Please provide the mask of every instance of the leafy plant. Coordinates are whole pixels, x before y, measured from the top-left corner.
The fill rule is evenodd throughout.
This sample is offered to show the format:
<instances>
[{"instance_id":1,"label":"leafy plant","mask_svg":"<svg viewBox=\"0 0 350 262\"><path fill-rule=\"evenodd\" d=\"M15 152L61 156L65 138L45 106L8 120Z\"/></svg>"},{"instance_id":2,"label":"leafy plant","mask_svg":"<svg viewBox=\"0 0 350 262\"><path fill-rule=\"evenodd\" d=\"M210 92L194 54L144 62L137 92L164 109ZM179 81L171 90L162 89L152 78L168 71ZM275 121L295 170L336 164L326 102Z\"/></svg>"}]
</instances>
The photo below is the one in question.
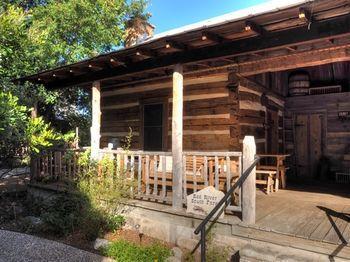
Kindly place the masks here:
<instances>
[{"instance_id":1,"label":"leafy plant","mask_svg":"<svg viewBox=\"0 0 350 262\"><path fill-rule=\"evenodd\" d=\"M11 80L35 73L39 71L71 63L103 53L115 50L121 46L125 37L125 23L131 17L136 15L148 19L149 15L145 15L146 1L142 0L69 0L62 1L44 0L1 0L0 5L0 90L9 92L18 97L20 103L30 108L35 104L40 104L39 111L45 112L46 120L51 121L53 126L63 134L76 127L80 127L81 143L86 145L89 141L89 130L91 114L90 95L85 89L74 87L53 91L49 91L39 84L21 83L13 84Z\"/></svg>"},{"instance_id":2,"label":"leafy plant","mask_svg":"<svg viewBox=\"0 0 350 262\"><path fill-rule=\"evenodd\" d=\"M30 151L37 154L42 150L48 148L52 146L54 142L60 141L62 137L54 132L54 131L50 126L50 124L46 123L45 122L42 117L37 117L39 118L33 118L29 120L27 129L26 130L26 135Z\"/></svg>"},{"instance_id":3,"label":"leafy plant","mask_svg":"<svg viewBox=\"0 0 350 262\"><path fill-rule=\"evenodd\" d=\"M13 157L20 148L22 146L25 144L25 130L27 119L27 115L28 111L27 107L23 106L18 103L18 98L7 92L0 92L0 161Z\"/></svg>"},{"instance_id":4,"label":"leafy plant","mask_svg":"<svg viewBox=\"0 0 350 262\"><path fill-rule=\"evenodd\" d=\"M120 215L109 215L107 221L107 229L110 231L116 232L116 231L124 226L125 222L126 222L124 217Z\"/></svg>"},{"instance_id":5,"label":"leafy plant","mask_svg":"<svg viewBox=\"0 0 350 262\"><path fill-rule=\"evenodd\" d=\"M116 259L116 261L129 262L139 261L140 262L152 262L157 261L161 262L166 260L171 254L170 249L158 243L153 244L149 246L140 246L130 242L123 240L119 240L112 243L102 250L102 253L107 256Z\"/></svg>"}]
</instances>

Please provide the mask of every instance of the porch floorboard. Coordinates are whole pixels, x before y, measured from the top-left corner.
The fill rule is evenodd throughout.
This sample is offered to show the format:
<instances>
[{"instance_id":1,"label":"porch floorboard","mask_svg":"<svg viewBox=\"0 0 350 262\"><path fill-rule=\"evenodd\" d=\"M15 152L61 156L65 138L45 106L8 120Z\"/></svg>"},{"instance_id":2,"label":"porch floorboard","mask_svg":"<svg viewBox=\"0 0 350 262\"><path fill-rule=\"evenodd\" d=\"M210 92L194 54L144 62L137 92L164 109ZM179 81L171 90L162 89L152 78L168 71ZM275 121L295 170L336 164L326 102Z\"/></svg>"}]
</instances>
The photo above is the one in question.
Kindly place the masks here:
<instances>
[{"instance_id":1,"label":"porch floorboard","mask_svg":"<svg viewBox=\"0 0 350 262\"><path fill-rule=\"evenodd\" d=\"M281 190L268 196L259 191L257 194L257 221L254 227L260 229L308 239L336 244L343 244L348 245L350 241L350 193L333 191L330 193L323 193L322 190L317 191L313 190L307 192L305 188L295 188L288 190Z\"/></svg>"}]
</instances>

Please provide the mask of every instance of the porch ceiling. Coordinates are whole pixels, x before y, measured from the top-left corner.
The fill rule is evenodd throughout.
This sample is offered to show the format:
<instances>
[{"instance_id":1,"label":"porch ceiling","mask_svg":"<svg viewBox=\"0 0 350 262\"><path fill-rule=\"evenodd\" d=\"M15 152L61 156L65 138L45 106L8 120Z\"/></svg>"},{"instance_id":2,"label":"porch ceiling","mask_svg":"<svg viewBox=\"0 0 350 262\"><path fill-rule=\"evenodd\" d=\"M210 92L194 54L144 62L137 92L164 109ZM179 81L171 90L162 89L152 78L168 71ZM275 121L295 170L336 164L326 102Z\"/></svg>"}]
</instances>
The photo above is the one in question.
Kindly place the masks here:
<instances>
[{"instance_id":1,"label":"porch ceiling","mask_svg":"<svg viewBox=\"0 0 350 262\"><path fill-rule=\"evenodd\" d=\"M310 3L306 3L282 10L267 13L244 19L212 26L205 29L196 29L169 36L169 35L133 47L102 55L70 65L65 66L19 79L16 81L29 81L43 84L49 88L58 88L72 86L91 87L91 82L100 80L102 87L117 86L135 83L146 80L169 78L172 72L172 66L177 63L184 63L184 74L208 71L222 71L231 70L243 75L248 75L271 71L276 71L312 65L350 60L350 6L348 0L340 0L328 1L320 0Z\"/></svg>"}]
</instances>

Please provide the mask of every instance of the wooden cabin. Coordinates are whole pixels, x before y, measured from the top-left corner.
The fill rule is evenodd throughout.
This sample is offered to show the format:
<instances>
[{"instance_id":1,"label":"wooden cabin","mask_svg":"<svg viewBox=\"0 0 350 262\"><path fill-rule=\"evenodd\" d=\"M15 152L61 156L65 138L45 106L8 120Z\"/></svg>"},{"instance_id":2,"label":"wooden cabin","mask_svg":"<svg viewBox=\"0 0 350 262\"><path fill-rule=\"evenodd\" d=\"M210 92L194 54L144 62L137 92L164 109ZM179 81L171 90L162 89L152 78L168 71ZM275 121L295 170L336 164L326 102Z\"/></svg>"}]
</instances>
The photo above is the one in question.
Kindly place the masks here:
<instances>
[{"instance_id":1,"label":"wooden cabin","mask_svg":"<svg viewBox=\"0 0 350 262\"><path fill-rule=\"evenodd\" d=\"M220 175L240 176L244 136L254 136L257 155L274 154L289 155L283 164L289 181L296 181L297 185L323 184L322 193L338 195L332 191L340 182L349 183L350 159L350 8L349 0L318 0L312 1L297 0L293 1L276 1L157 35L139 44L73 64L38 73L21 79L43 84L48 88L63 88L69 86L78 86L92 90L93 124L91 130L91 147L95 157L111 143L116 149L132 128L131 154L124 161L133 163L140 162L131 175L146 177L145 194L164 201L166 188L172 186L170 201L176 207L183 207L183 190L199 190L200 179L206 187L209 179L196 176L198 162L202 161L204 174L213 173L213 183L220 189ZM284 220L280 217L275 221L289 221L290 226L281 227L296 234L304 224L291 220L296 211L284 213L285 205L275 210L269 208L269 200L264 200L267 208L258 205L258 212L267 212L286 215ZM286 203L292 199L316 199L306 194L299 198L298 192L312 192L316 188L299 187L285 198ZM324 234L318 232L317 239L323 240L327 237L338 243L339 237L326 235L329 230ZM348 241L350 237L348 222L340 224ZM350 209L343 200L338 203L341 210ZM168 155L172 157L169 171L165 160ZM144 174L141 160L150 167ZM168 172L172 173L170 184L166 184ZM305 215L301 221L315 221ZM186 181L192 175L191 186L187 186ZM194 169L187 177L186 169ZM230 187L229 178L223 187ZM259 214L257 221L267 216ZM267 159L264 165L272 165ZM207 169L210 163L216 167ZM248 197L255 199L255 193ZM344 191L349 193L347 184ZM322 195L326 200L330 195ZM311 206L305 214L310 214ZM281 225L276 222L272 227Z\"/></svg>"}]
</instances>

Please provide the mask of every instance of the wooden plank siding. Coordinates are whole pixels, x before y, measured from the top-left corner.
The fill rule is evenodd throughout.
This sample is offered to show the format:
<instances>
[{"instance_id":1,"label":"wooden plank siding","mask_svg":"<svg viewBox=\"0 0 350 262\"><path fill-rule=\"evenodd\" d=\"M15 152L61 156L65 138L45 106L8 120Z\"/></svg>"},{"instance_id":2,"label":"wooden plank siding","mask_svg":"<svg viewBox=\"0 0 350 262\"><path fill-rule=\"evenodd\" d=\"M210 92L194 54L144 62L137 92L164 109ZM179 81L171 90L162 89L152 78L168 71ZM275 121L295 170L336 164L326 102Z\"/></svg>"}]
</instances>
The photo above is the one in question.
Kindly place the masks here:
<instances>
[{"instance_id":1,"label":"wooden plank siding","mask_svg":"<svg viewBox=\"0 0 350 262\"><path fill-rule=\"evenodd\" d=\"M256 140L258 153L266 153L266 107L272 107L276 108L280 117L279 124L279 143L280 151L283 152L283 120L284 102L279 96L269 92L264 102L262 98L265 88L260 85L245 78L239 77L239 88L231 90L227 88L228 80L228 73L222 74L217 75L199 76L195 78L185 79L184 96L184 129L183 136L184 150L223 150L236 151L242 150L242 143L245 135L253 135ZM102 89L102 95L101 108L102 112L101 133L101 148L106 147L109 141L113 138L123 139L129 131L129 127L133 129L132 149L142 149L142 104L161 102L167 103L167 115L165 132L166 140L164 150L171 151L171 134L172 102L171 82L157 83L152 83L116 89Z\"/></svg>"},{"instance_id":2,"label":"wooden plank siding","mask_svg":"<svg viewBox=\"0 0 350 262\"><path fill-rule=\"evenodd\" d=\"M285 120L286 129L285 133L286 141L286 148L288 153L294 153L294 150L293 115L301 112L303 113L324 112L326 119L324 128L326 133L325 135L324 154L332 160L332 166L336 169L350 169L350 158L346 157L350 155L350 124L349 120L341 121L338 117L338 111L350 111L350 93L346 92L344 93L339 93L329 94L287 98L286 105L287 116Z\"/></svg>"},{"instance_id":3,"label":"wooden plank siding","mask_svg":"<svg viewBox=\"0 0 350 262\"><path fill-rule=\"evenodd\" d=\"M270 92L268 94L264 93L264 87L258 83L245 78L240 78L239 95L239 108L240 116L239 120L240 132L240 143L242 143L245 135L253 135L255 138L258 153L265 153L268 151L267 146L267 127L267 108L273 108L277 113L279 118L278 121L278 150L281 154L284 150L283 125L284 99Z\"/></svg>"},{"instance_id":4,"label":"wooden plank siding","mask_svg":"<svg viewBox=\"0 0 350 262\"><path fill-rule=\"evenodd\" d=\"M226 87L227 81L227 73L218 75L201 76L191 79L185 79L184 96L184 150L230 150L230 127L235 124L230 117L230 107L229 92ZM166 130L167 140L164 150L171 151L171 134L172 102L171 82L165 82L163 83L153 83L136 86L117 89L106 89L102 90L102 95L101 108L102 112L101 133L101 148L106 147L112 138L116 138L123 139L131 127L133 131L132 149L142 149L142 104L155 103L163 101L167 102L167 112Z\"/></svg>"}]
</instances>

